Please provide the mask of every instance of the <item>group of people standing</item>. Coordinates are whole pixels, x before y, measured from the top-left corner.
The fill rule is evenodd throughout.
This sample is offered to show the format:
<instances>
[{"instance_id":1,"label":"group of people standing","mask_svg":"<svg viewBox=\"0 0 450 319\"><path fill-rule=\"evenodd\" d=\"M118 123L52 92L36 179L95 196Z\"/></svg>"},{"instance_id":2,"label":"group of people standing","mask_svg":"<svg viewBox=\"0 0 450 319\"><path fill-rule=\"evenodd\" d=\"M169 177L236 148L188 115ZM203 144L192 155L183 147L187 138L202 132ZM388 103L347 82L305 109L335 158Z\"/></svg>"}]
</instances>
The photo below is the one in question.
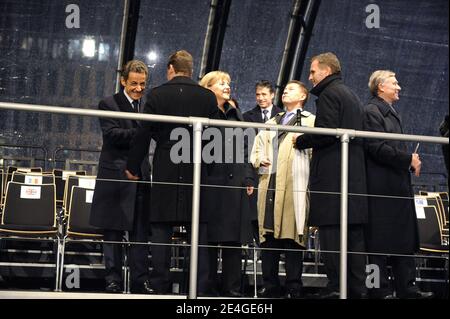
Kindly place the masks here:
<instances>
[{"instance_id":1,"label":"group of people standing","mask_svg":"<svg viewBox=\"0 0 450 319\"><path fill-rule=\"evenodd\" d=\"M258 295L264 297L302 298L303 248L307 239L309 226L318 227L322 254L328 280L328 287L315 297L322 298L337 298L339 285L340 173L341 143L337 137L270 130L260 130L253 141L245 140L244 162L227 158L229 145L235 145L241 137L225 138L224 127L218 127L222 134L222 161L203 164L199 236L200 245L222 246L222 281L217 276L218 248L199 248L197 285L199 295L241 296L241 245L255 241L261 248L263 286ZM148 77L148 71L144 63L134 60L127 63L122 72L123 91L101 101L98 108L105 110L264 123L268 124L363 130L396 133L402 133L401 119L392 104L399 99L400 88L393 72L381 70L373 73L368 83L373 97L365 107L342 80L340 62L333 53L323 53L312 58L309 79L314 86L310 92L302 82L294 80L288 82L282 94L283 109L273 105L274 91L270 82L261 81L256 84L256 107L243 114L231 97L231 75L222 71L213 71L205 75L198 84L192 80L193 60L189 53L183 50L170 55L167 65L167 83L150 90L144 106L142 100ZM148 273L148 246L133 244L129 256L132 293L171 293L170 261L173 227L183 225L190 232L192 201L192 160L175 164L171 158L171 149L178 142L171 139L171 133L179 124L100 118L103 144L91 214L91 224L105 230L105 241L121 241L124 231L128 231L130 241L147 242L151 232L152 272ZM415 258L402 256L390 257L394 272L396 296L390 288L387 270L388 258L380 254L413 255L418 247L417 224L410 178L411 172L419 176L421 163L418 154L405 151L403 144L396 141L354 139L349 144L349 162L348 239L349 259L348 288L352 298L367 298L365 266L367 252L371 263L380 266L380 287L369 292L373 298L430 298L433 294L420 291L415 284ZM122 257L119 245L104 244L107 292L121 292ZM286 289L282 290L278 274L281 249L285 249ZM150 188L148 149L151 138L157 142L152 165L152 184ZM310 94L316 95L316 116L303 109ZM188 147L191 155L193 146L192 139Z\"/></svg>"}]
</instances>

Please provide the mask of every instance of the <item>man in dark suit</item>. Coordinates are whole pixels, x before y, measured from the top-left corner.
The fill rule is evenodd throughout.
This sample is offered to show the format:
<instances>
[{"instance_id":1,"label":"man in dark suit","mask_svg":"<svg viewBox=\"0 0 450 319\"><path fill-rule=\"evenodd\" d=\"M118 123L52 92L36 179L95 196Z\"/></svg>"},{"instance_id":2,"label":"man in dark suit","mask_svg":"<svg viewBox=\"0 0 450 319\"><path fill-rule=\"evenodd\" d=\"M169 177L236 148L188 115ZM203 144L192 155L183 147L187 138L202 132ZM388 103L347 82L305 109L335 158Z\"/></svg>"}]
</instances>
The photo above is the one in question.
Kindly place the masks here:
<instances>
[{"instance_id":1,"label":"man in dark suit","mask_svg":"<svg viewBox=\"0 0 450 319\"><path fill-rule=\"evenodd\" d=\"M400 141L390 140L366 139L367 153L367 177L369 196L369 223L367 227L367 238L368 252L377 254L369 256L370 263L378 265L380 273L380 288L370 290L372 298L390 299L395 298L389 285L388 261L391 264L397 298L433 298L433 292L421 292L415 282L416 268L414 255L419 249L419 237L413 190L411 183L411 171L417 176L420 176L421 161L417 150L413 153L407 151L404 143ZM377 70L370 76L369 87L373 96L365 108L364 130L403 134L401 119L393 105L399 98L400 87L393 71L386 70Z\"/></svg>"},{"instance_id":2,"label":"man in dark suit","mask_svg":"<svg viewBox=\"0 0 450 319\"><path fill-rule=\"evenodd\" d=\"M282 109L273 104L274 95L274 89L271 83L266 80L259 80L255 86L256 106L243 114L244 120L248 122L264 123L279 113L283 111ZM257 192L255 191L250 197L250 209L254 218L252 222L253 226L253 236L257 245L259 246L259 236L257 216ZM255 170L253 178L255 181L255 185L258 185L258 175ZM249 152L251 152L253 145L248 145Z\"/></svg>"},{"instance_id":3,"label":"man in dark suit","mask_svg":"<svg viewBox=\"0 0 450 319\"><path fill-rule=\"evenodd\" d=\"M125 231L129 233L129 242L148 242L149 224L148 219L149 183L130 183L124 173L132 140L136 133L139 126L138 121L123 119L100 118L100 123L103 135L103 144L99 162L99 169L91 211L91 224L104 229L104 241L110 241L121 242ZM140 113L142 109L141 101L148 77L148 68L142 61L132 60L127 63L122 71L121 82L123 90L113 96L106 98L99 103L100 110ZM136 293L153 293L148 283L148 247L144 245L131 245L128 257L131 275L131 292ZM121 244L103 244L106 273L106 291L114 293L121 291L123 258ZM145 181L150 181L150 167L148 159L143 157L139 163L136 173ZM117 180L127 180L121 183Z\"/></svg>"},{"instance_id":4,"label":"man in dark suit","mask_svg":"<svg viewBox=\"0 0 450 319\"><path fill-rule=\"evenodd\" d=\"M273 104L274 94L274 90L272 84L266 80L262 80L257 82L255 87L256 93L256 99L257 105L252 109L248 111L243 114L245 121L251 122L264 123L271 118L277 114L283 111L283 110Z\"/></svg>"},{"instance_id":5,"label":"man in dark suit","mask_svg":"<svg viewBox=\"0 0 450 319\"><path fill-rule=\"evenodd\" d=\"M309 134L304 134L295 139L297 149L313 148L310 172L310 190L311 194L309 224L319 227L321 249L325 251L340 251L340 221L341 143L335 136L325 136ZM316 105L316 117L315 126L326 128L341 128L363 130L363 109L359 98L343 83L340 73L341 69L339 59L332 53L328 52L316 56L311 59L311 63L309 79L314 86L310 93L317 96ZM368 215L367 198L363 196L354 196L350 195L348 199L348 252L361 252L365 250L364 241L363 226L367 221ZM357 138L349 143L349 160L348 193L367 195L365 160L363 143ZM349 298L364 298L367 294L365 283L365 256L360 254L349 254L348 261L349 268L348 275ZM327 289L319 296L325 298L337 298L339 294L339 253L322 253L329 283Z\"/></svg>"},{"instance_id":6,"label":"man in dark suit","mask_svg":"<svg viewBox=\"0 0 450 319\"><path fill-rule=\"evenodd\" d=\"M172 132L176 129L186 129L192 137L192 128L173 123L163 123L145 122L142 126L136 137L133 148L130 152L127 175L130 180L136 179L140 164L144 156L151 136L156 142L156 148L153 162L152 197L150 218L152 234L152 242L165 244L170 243L173 232L173 226L184 225L190 227L192 207L192 195L193 169L192 160L193 144L191 139L188 147L190 154L186 154L190 161L178 163L171 156L171 150L174 145L181 142L170 138ZM217 111L217 102L214 94L209 90L200 86L191 79L193 68L193 58L186 50L176 52L170 56L167 66L167 76L168 82L151 90L147 97L144 112L150 114L191 117L214 117ZM170 269L171 246L163 245L154 245L152 249L152 261L153 269L150 280L153 288L159 293L167 293L171 292ZM208 282L207 255L207 250L199 248L198 288L199 294L206 294L209 288ZM206 216L200 215L200 221L199 244L206 244Z\"/></svg>"}]
</instances>

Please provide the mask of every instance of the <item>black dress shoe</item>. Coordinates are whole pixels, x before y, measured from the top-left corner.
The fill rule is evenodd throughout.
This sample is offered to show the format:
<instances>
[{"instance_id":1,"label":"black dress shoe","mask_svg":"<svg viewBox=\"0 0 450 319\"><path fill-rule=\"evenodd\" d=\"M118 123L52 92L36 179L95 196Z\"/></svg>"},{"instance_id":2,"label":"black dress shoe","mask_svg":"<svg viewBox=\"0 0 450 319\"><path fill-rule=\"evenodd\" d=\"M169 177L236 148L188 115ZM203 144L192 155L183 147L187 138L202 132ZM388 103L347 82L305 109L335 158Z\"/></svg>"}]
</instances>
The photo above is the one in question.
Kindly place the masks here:
<instances>
[{"instance_id":1,"label":"black dress shoe","mask_svg":"<svg viewBox=\"0 0 450 319\"><path fill-rule=\"evenodd\" d=\"M326 289L312 296L313 299L339 299L340 295L338 291L337 291Z\"/></svg>"},{"instance_id":2,"label":"black dress shoe","mask_svg":"<svg viewBox=\"0 0 450 319\"><path fill-rule=\"evenodd\" d=\"M299 289L290 289L286 292L285 297L287 299L302 299L304 296L301 290Z\"/></svg>"},{"instance_id":3,"label":"black dress shoe","mask_svg":"<svg viewBox=\"0 0 450 319\"><path fill-rule=\"evenodd\" d=\"M105 289L107 293L119 293L124 291L121 288L119 283L115 281L110 281L112 282L107 282L106 287Z\"/></svg>"},{"instance_id":4,"label":"black dress shoe","mask_svg":"<svg viewBox=\"0 0 450 319\"><path fill-rule=\"evenodd\" d=\"M258 292L258 297L267 298L280 298L280 288L277 287L271 288L262 287Z\"/></svg>"},{"instance_id":5,"label":"black dress shoe","mask_svg":"<svg viewBox=\"0 0 450 319\"><path fill-rule=\"evenodd\" d=\"M239 291L235 290L229 290L224 293L224 296L228 297L237 298L241 298L242 296L242 295Z\"/></svg>"},{"instance_id":6,"label":"black dress shoe","mask_svg":"<svg viewBox=\"0 0 450 319\"><path fill-rule=\"evenodd\" d=\"M152 288L151 287L149 281L145 281L142 283L132 285L131 293L136 294L156 294L156 291Z\"/></svg>"},{"instance_id":7,"label":"black dress shoe","mask_svg":"<svg viewBox=\"0 0 450 319\"><path fill-rule=\"evenodd\" d=\"M387 294L389 295L386 295L382 297L381 298L381 299L388 300L394 299L398 299L397 297L392 294Z\"/></svg>"},{"instance_id":8,"label":"black dress shoe","mask_svg":"<svg viewBox=\"0 0 450 319\"><path fill-rule=\"evenodd\" d=\"M434 298L434 293L432 292L425 292L418 290L414 291L408 292L407 293L403 295L399 295L399 298L402 299L430 299Z\"/></svg>"}]
</instances>

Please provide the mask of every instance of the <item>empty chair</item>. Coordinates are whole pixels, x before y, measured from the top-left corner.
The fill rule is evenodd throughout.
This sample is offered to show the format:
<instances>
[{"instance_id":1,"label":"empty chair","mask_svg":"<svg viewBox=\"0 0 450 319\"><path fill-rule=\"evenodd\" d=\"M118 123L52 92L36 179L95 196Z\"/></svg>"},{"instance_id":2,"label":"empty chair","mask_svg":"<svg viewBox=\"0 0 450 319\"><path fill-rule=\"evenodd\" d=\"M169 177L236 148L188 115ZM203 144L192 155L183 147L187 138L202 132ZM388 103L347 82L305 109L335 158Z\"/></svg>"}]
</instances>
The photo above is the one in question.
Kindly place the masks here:
<instances>
[{"instance_id":1,"label":"empty chair","mask_svg":"<svg viewBox=\"0 0 450 319\"><path fill-rule=\"evenodd\" d=\"M426 196L426 198L428 205L433 206L436 208L437 216L438 214L439 224L443 235L448 237L449 233L448 225L446 225L442 202L439 196L429 194L429 195Z\"/></svg>"},{"instance_id":2,"label":"empty chair","mask_svg":"<svg viewBox=\"0 0 450 319\"><path fill-rule=\"evenodd\" d=\"M447 229L448 228L449 220L449 196L447 192L441 192L439 193L440 195L443 203L444 209L444 214L446 225Z\"/></svg>"},{"instance_id":3,"label":"empty chair","mask_svg":"<svg viewBox=\"0 0 450 319\"><path fill-rule=\"evenodd\" d=\"M92 189L92 191L95 187L96 176L92 176L84 175L85 176L77 175L71 175L67 177L65 185L63 201L63 207L65 211L66 215L67 214L69 207L69 201L71 198L71 192L73 188L73 186L80 186L88 189Z\"/></svg>"},{"instance_id":4,"label":"empty chair","mask_svg":"<svg viewBox=\"0 0 450 319\"><path fill-rule=\"evenodd\" d=\"M70 238L85 239L95 239L99 240L103 238L102 230L96 227L90 225L89 220L93 194L94 190L78 186L72 186L71 194L68 203L68 216L66 233L62 241L61 250L61 263L59 277L60 278L58 290L62 290L62 281L64 269L64 257L66 244Z\"/></svg>"},{"instance_id":5,"label":"empty chair","mask_svg":"<svg viewBox=\"0 0 450 319\"><path fill-rule=\"evenodd\" d=\"M73 175L86 175L86 171L70 171L59 169L53 169L53 174L55 175L56 195L57 204L59 207L63 206L64 195L65 189L65 184L68 176Z\"/></svg>"},{"instance_id":6,"label":"empty chair","mask_svg":"<svg viewBox=\"0 0 450 319\"><path fill-rule=\"evenodd\" d=\"M103 231L99 228L90 225L89 220L93 194L94 190L78 186L72 186L71 198L69 202L68 219L66 235L71 236L87 236L91 237L95 235L101 236Z\"/></svg>"},{"instance_id":7,"label":"empty chair","mask_svg":"<svg viewBox=\"0 0 450 319\"><path fill-rule=\"evenodd\" d=\"M447 208L444 204L444 198L447 198L446 202L448 203L447 193L429 192L424 191L420 191L420 195L425 197L427 201L428 205L435 206L437 211L442 231L443 236L449 237L448 218L448 205Z\"/></svg>"},{"instance_id":8,"label":"empty chair","mask_svg":"<svg viewBox=\"0 0 450 319\"><path fill-rule=\"evenodd\" d=\"M0 215L1 215L3 208L3 188L4 178L3 169L0 169Z\"/></svg>"},{"instance_id":9,"label":"empty chair","mask_svg":"<svg viewBox=\"0 0 450 319\"><path fill-rule=\"evenodd\" d=\"M423 215L418 214L418 222L420 245L420 249L425 251L436 252L448 252L448 243L444 246L442 239L442 233L438 214L435 206L423 206Z\"/></svg>"},{"instance_id":10,"label":"empty chair","mask_svg":"<svg viewBox=\"0 0 450 319\"><path fill-rule=\"evenodd\" d=\"M3 212L0 225L0 233L4 236L27 237L40 237L56 239L55 243L56 260L55 267L56 287L58 287L59 260L60 254L59 255L60 248L58 236L58 229L55 196L55 184L50 184L36 185L13 182L9 182L7 185Z\"/></svg>"},{"instance_id":11,"label":"empty chair","mask_svg":"<svg viewBox=\"0 0 450 319\"><path fill-rule=\"evenodd\" d=\"M52 234L57 232L56 208L55 203L55 184L37 185L32 185L14 182L9 182L7 186L5 197L4 210L2 217L0 228L0 232L13 232L16 230L28 234Z\"/></svg>"}]
</instances>

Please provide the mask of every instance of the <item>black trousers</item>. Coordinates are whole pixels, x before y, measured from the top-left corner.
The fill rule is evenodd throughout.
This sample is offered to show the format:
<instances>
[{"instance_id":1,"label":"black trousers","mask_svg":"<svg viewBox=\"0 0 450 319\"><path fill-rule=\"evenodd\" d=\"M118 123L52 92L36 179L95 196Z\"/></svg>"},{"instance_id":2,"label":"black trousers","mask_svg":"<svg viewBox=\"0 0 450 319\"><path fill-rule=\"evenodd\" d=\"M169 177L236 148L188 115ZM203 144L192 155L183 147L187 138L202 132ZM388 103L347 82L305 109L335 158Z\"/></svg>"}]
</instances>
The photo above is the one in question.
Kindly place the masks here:
<instances>
[{"instance_id":1,"label":"black trousers","mask_svg":"<svg viewBox=\"0 0 450 319\"><path fill-rule=\"evenodd\" d=\"M242 260L242 250L237 248L221 248L222 252L222 292L226 293L232 291L241 292ZM209 259L210 283L212 288L219 291L220 283L218 276L218 258L219 248L209 248ZM225 246L237 247L241 247L241 243L229 242L221 243ZM217 245L217 243L210 243L210 245Z\"/></svg>"},{"instance_id":2,"label":"black trousers","mask_svg":"<svg viewBox=\"0 0 450 319\"><path fill-rule=\"evenodd\" d=\"M366 256L361 254L352 254L349 252L365 252L364 234L362 225L348 225L348 232L348 286L349 296L353 296L357 297L367 293L367 290L365 282L366 278L365 268L366 264ZM340 225L332 225L328 226L319 226L319 238L321 251L333 251L331 252L321 252L328 280L328 289L335 291L339 291L340 254Z\"/></svg>"},{"instance_id":3,"label":"black trousers","mask_svg":"<svg viewBox=\"0 0 450 319\"><path fill-rule=\"evenodd\" d=\"M149 221L148 212L144 208L144 202L146 187L142 184L138 184L136 193L135 212L133 226L133 230L128 232L130 242L140 242L147 243L149 235ZM148 279L149 267L148 257L149 255L149 246L145 245L131 245L128 254L128 263L130 270L131 280L132 284L141 284ZM103 248L106 274L105 278L107 282L115 281L122 282L123 248L123 244L104 244ZM121 242L125 231L117 230L104 230L104 240Z\"/></svg>"},{"instance_id":4,"label":"black trousers","mask_svg":"<svg viewBox=\"0 0 450 319\"><path fill-rule=\"evenodd\" d=\"M266 240L260 244L262 248L289 249L289 251L285 251L285 260L286 280L285 284L286 290L300 290L302 286L302 281L301 281L303 266L303 252L301 251L302 247L293 240L289 239L275 239L272 234L265 235ZM268 289L280 289L279 272L279 264L281 251L277 250L263 249L261 252L262 267L263 283L264 287Z\"/></svg>"},{"instance_id":5,"label":"black trousers","mask_svg":"<svg viewBox=\"0 0 450 319\"><path fill-rule=\"evenodd\" d=\"M151 249L152 253L152 271L150 275L150 281L152 288L156 290L157 293L164 294L172 292L172 282L170 274L171 256L172 247L167 245L152 245ZM206 293L209 291L208 276L209 276L208 253L208 248L203 248L199 247L198 256L197 290L199 294ZM152 243L158 244L170 244L173 233L173 229L174 225L170 223L152 223L151 226L152 235L151 239ZM207 245L207 233L206 224L201 223L199 227L199 245ZM190 226L188 227L188 239L190 244ZM184 262L189 266L189 259L185 258ZM186 256L189 256L190 249L186 249Z\"/></svg>"},{"instance_id":6,"label":"black trousers","mask_svg":"<svg viewBox=\"0 0 450 319\"><path fill-rule=\"evenodd\" d=\"M415 259L411 257L393 256L371 255L369 258L370 263L378 266L380 271L380 288L374 288L370 289L371 295L372 297L379 298L392 293L392 289L390 286L388 269L387 267L389 263L392 267L392 271L394 278L394 288L398 297L402 298L402 296L418 290L418 286L415 286L416 270Z\"/></svg>"}]
</instances>

